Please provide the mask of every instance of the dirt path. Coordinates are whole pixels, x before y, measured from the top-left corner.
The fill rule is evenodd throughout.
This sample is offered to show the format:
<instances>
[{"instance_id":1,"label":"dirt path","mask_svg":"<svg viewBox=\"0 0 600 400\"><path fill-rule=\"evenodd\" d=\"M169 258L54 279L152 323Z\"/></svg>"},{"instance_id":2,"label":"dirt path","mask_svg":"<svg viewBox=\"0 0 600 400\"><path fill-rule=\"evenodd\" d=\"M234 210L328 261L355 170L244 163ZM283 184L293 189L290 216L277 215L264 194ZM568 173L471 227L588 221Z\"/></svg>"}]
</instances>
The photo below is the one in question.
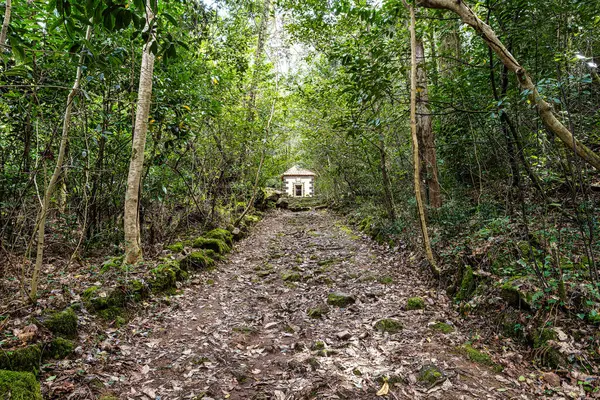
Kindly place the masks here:
<instances>
[{"instance_id":1,"label":"dirt path","mask_svg":"<svg viewBox=\"0 0 600 400\"><path fill-rule=\"evenodd\" d=\"M250 237L237 244L231 256L214 271L201 276L180 295L167 300L130 323L120 340L115 339L104 370L117 381L113 389L123 399L382 399L436 398L443 399L534 398L525 393L527 385L519 383L517 371L494 372L492 367L474 363L456 348L469 340L469 332L461 332L457 316L446 296L433 290L409 260L401 260L392 252L354 234L331 213L326 211L294 213L275 211L259 223ZM320 318L310 318L306 310L325 305L328 294L335 291L352 294L357 302L345 308L332 307ZM405 327L398 334L380 333L373 325L382 318L396 318ZM419 381L420 371L427 365L436 365L446 376L436 377L431 384ZM406 300L414 296L421 296L427 305L424 310L405 310ZM447 322L457 329L447 335L432 328L435 322ZM383 387L383 377L389 378L389 395L380 397L375 393Z\"/></svg>"}]
</instances>

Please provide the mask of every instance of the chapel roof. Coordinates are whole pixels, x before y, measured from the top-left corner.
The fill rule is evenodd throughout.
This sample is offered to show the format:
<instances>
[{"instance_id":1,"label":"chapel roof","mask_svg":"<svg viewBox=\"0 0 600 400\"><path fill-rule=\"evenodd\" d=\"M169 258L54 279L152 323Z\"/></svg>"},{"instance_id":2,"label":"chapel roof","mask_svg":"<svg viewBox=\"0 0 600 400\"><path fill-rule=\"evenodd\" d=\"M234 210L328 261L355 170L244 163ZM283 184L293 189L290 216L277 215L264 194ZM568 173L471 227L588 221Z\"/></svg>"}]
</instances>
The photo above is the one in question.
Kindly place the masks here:
<instances>
[{"instance_id":1,"label":"chapel roof","mask_svg":"<svg viewBox=\"0 0 600 400\"><path fill-rule=\"evenodd\" d=\"M316 174L311 171L297 166L293 166L293 167L289 169L285 172L284 171L283 176L315 176Z\"/></svg>"}]
</instances>

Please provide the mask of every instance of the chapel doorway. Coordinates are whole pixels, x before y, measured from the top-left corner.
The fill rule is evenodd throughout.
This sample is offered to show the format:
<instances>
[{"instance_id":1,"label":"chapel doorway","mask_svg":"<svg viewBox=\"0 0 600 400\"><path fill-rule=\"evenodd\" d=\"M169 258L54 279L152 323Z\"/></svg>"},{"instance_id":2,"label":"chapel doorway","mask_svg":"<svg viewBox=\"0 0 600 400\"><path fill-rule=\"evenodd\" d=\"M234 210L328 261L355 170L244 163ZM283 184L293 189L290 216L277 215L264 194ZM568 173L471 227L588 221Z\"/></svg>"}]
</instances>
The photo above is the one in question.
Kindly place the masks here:
<instances>
[{"instance_id":1,"label":"chapel doorway","mask_svg":"<svg viewBox=\"0 0 600 400\"><path fill-rule=\"evenodd\" d=\"M295 196L298 197L302 197L302 185L295 185Z\"/></svg>"}]
</instances>

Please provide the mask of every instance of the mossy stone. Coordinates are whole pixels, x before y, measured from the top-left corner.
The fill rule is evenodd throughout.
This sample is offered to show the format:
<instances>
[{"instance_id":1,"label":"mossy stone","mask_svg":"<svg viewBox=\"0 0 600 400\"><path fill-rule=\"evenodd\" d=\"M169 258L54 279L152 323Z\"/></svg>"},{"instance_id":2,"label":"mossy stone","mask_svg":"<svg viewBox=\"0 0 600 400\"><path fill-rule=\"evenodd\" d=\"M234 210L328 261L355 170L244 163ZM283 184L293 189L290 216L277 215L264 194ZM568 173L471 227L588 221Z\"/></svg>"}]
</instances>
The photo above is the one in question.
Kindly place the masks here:
<instances>
[{"instance_id":1,"label":"mossy stone","mask_svg":"<svg viewBox=\"0 0 600 400\"><path fill-rule=\"evenodd\" d=\"M494 364L491 359L489 355L482 352L474 348L470 344L466 344L460 347L460 348L471 361L484 365L493 366Z\"/></svg>"},{"instance_id":2,"label":"mossy stone","mask_svg":"<svg viewBox=\"0 0 600 400\"><path fill-rule=\"evenodd\" d=\"M425 304L424 300L420 297L412 297L407 300L406 310L412 310L423 309L425 308Z\"/></svg>"},{"instance_id":3,"label":"mossy stone","mask_svg":"<svg viewBox=\"0 0 600 400\"><path fill-rule=\"evenodd\" d=\"M3 370L0 370L0 399L5 400L42 400L40 386L36 378L32 373L26 372L19 372Z\"/></svg>"},{"instance_id":4,"label":"mossy stone","mask_svg":"<svg viewBox=\"0 0 600 400\"><path fill-rule=\"evenodd\" d=\"M319 304L319 305L313 308L309 308L307 311L308 316L316 319L321 318L321 317L329 312L329 307L325 304Z\"/></svg>"},{"instance_id":5,"label":"mossy stone","mask_svg":"<svg viewBox=\"0 0 600 400\"><path fill-rule=\"evenodd\" d=\"M125 307L130 298L128 288L119 286L109 291L96 286L94 286L85 290L82 296L84 304L89 311L98 315L105 320L115 320L122 319L125 312Z\"/></svg>"},{"instance_id":6,"label":"mossy stone","mask_svg":"<svg viewBox=\"0 0 600 400\"><path fill-rule=\"evenodd\" d=\"M557 332L550 328L540 328L535 331L533 336L533 340L534 348L540 348L546 345L549 340L557 340L558 336Z\"/></svg>"},{"instance_id":7,"label":"mossy stone","mask_svg":"<svg viewBox=\"0 0 600 400\"><path fill-rule=\"evenodd\" d=\"M167 292L172 292L176 289L177 275L175 268L179 270L178 266L173 265L169 264L160 264L155 268L151 270L152 277L150 281L150 285L152 292L156 293Z\"/></svg>"},{"instance_id":8,"label":"mossy stone","mask_svg":"<svg viewBox=\"0 0 600 400\"><path fill-rule=\"evenodd\" d=\"M128 283L128 290L130 293L132 299L137 302L141 301L149 297L150 293L149 286L140 280L133 280Z\"/></svg>"},{"instance_id":9,"label":"mossy stone","mask_svg":"<svg viewBox=\"0 0 600 400\"><path fill-rule=\"evenodd\" d=\"M403 326L401 322L397 320L387 318L389 319L381 319L375 323L375 329L381 332L387 332L393 334L402 331Z\"/></svg>"},{"instance_id":10,"label":"mossy stone","mask_svg":"<svg viewBox=\"0 0 600 400\"><path fill-rule=\"evenodd\" d=\"M339 292L334 292L329 294L327 299L327 303L333 306L340 307L346 307L350 305L355 303L355 299L352 295Z\"/></svg>"},{"instance_id":11,"label":"mossy stone","mask_svg":"<svg viewBox=\"0 0 600 400\"><path fill-rule=\"evenodd\" d=\"M44 326L50 330L54 335L69 338L73 338L77 336L78 324L78 319L76 314L73 309L68 308L63 311L51 313L49 317L43 322Z\"/></svg>"},{"instance_id":12,"label":"mossy stone","mask_svg":"<svg viewBox=\"0 0 600 400\"><path fill-rule=\"evenodd\" d=\"M447 334L454 332L454 327L446 323L440 322L436 322L430 327L433 329L442 333Z\"/></svg>"},{"instance_id":13,"label":"mossy stone","mask_svg":"<svg viewBox=\"0 0 600 400\"><path fill-rule=\"evenodd\" d=\"M119 398L111 394L106 394L108 395L103 395L98 399L101 400L119 400Z\"/></svg>"},{"instance_id":14,"label":"mossy stone","mask_svg":"<svg viewBox=\"0 0 600 400\"><path fill-rule=\"evenodd\" d=\"M281 276L282 280L286 282L298 282L302 280L302 276L300 273L296 272L283 272Z\"/></svg>"},{"instance_id":15,"label":"mossy stone","mask_svg":"<svg viewBox=\"0 0 600 400\"><path fill-rule=\"evenodd\" d=\"M476 287L473 270L471 266L466 266L458 292L455 298L457 301L461 301L469 299L470 295L472 294Z\"/></svg>"},{"instance_id":16,"label":"mossy stone","mask_svg":"<svg viewBox=\"0 0 600 400\"><path fill-rule=\"evenodd\" d=\"M207 255L205 251L196 251L191 253L184 258L180 262L180 267L186 271L191 270L197 270L208 269L214 266L214 260Z\"/></svg>"},{"instance_id":17,"label":"mossy stone","mask_svg":"<svg viewBox=\"0 0 600 400\"><path fill-rule=\"evenodd\" d=\"M0 351L0 370L20 371L25 372L30 372L36 375L38 375L40 363L42 356L41 346L37 345L31 345L26 347L13 350L4 350Z\"/></svg>"},{"instance_id":18,"label":"mossy stone","mask_svg":"<svg viewBox=\"0 0 600 400\"><path fill-rule=\"evenodd\" d=\"M378 279L378 282L382 284L392 284L394 282L392 277L387 276L383 276Z\"/></svg>"},{"instance_id":19,"label":"mossy stone","mask_svg":"<svg viewBox=\"0 0 600 400\"><path fill-rule=\"evenodd\" d=\"M228 244L224 241L220 239L215 238L211 238L199 237L194 242L192 247L202 249L208 249L213 251L218 254L224 254L228 253L231 249Z\"/></svg>"},{"instance_id":20,"label":"mossy stone","mask_svg":"<svg viewBox=\"0 0 600 400\"><path fill-rule=\"evenodd\" d=\"M105 273L115 269L119 269L123 266L124 256L119 256L115 257L112 257L103 262L100 269L101 273Z\"/></svg>"},{"instance_id":21,"label":"mossy stone","mask_svg":"<svg viewBox=\"0 0 600 400\"><path fill-rule=\"evenodd\" d=\"M73 342L70 340L59 337L54 339L49 343L47 343L43 350L43 358L60 359L64 359L72 353L75 346Z\"/></svg>"},{"instance_id":22,"label":"mossy stone","mask_svg":"<svg viewBox=\"0 0 600 400\"><path fill-rule=\"evenodd\" d=\"M229 231L225 229L221 228L216 228L203 235L207 238L209 238L220 239L226 243L230 246L232 246L233 242L233 234Z\"/></svg>"},{"instance_id":23,"label":"mossy stone","mask_svg":"<svg viewBox=\"0 0 600 400\"><path fill-rule=\"evenodd\" d=\"M170 245L166 246L166 249L171 251L175 253L182 253L184 249L185 246L184 246L183 242L177 242Z\"/></svg>"},{"instance_id":24,"label":"mossy stone","mask_svg":"<svg viewBox=\"0 0 600 400\"><path fill-rule=\"evenodd\" d=\"M436 384L444 379L444 374L439 368L432 364L428 364L421 367L418 377L418 381L427 384L431 386Z\"/></svg>"}]
</instances>

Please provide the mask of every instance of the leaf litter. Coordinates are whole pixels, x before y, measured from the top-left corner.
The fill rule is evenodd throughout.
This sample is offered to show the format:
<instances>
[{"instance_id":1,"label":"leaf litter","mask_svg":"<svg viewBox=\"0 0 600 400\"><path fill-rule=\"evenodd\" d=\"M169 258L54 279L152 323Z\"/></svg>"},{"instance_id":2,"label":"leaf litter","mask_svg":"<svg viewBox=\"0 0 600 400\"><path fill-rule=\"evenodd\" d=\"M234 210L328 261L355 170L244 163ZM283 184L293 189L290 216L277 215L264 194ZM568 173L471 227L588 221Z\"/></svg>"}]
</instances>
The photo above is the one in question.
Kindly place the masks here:
<instances>
[{"instance_id":1,"label":"leaf litter","mask_svg":"<svg viewBox=\"0 0 600 400\"><path fill-rule=\"evenodd\" d=\"M53 366L52 376L77 372L81 377L66 399L94 398L92 394L112 394L121 399L143 400L210 399L428 399L579 398L582 388L564 382L550 391L538 372L530 369L514 349L498 354L479 345L480 350L489 352L495 366L502 365L503 370L473 362L459 348L473 337L448 298L417 264L415 255L402 248L391 248L355 234L343 225L342 218L327 210L294 213L278 210L269 213L216 269L196 277L176 295L148 302L127 325L98 333L97 345L76 349L80 359ZM344 293L354 299L341 307L327 304L330 293ZM380 320L397 320L401 329L388 332L374 328ZM406 309L407 299L421 297L426 305L421 309ZM445 333L431 327L443 322L452 328ZM432 366L434 371L426 381L419 372Z\"/></svg>"}]
</instances>

